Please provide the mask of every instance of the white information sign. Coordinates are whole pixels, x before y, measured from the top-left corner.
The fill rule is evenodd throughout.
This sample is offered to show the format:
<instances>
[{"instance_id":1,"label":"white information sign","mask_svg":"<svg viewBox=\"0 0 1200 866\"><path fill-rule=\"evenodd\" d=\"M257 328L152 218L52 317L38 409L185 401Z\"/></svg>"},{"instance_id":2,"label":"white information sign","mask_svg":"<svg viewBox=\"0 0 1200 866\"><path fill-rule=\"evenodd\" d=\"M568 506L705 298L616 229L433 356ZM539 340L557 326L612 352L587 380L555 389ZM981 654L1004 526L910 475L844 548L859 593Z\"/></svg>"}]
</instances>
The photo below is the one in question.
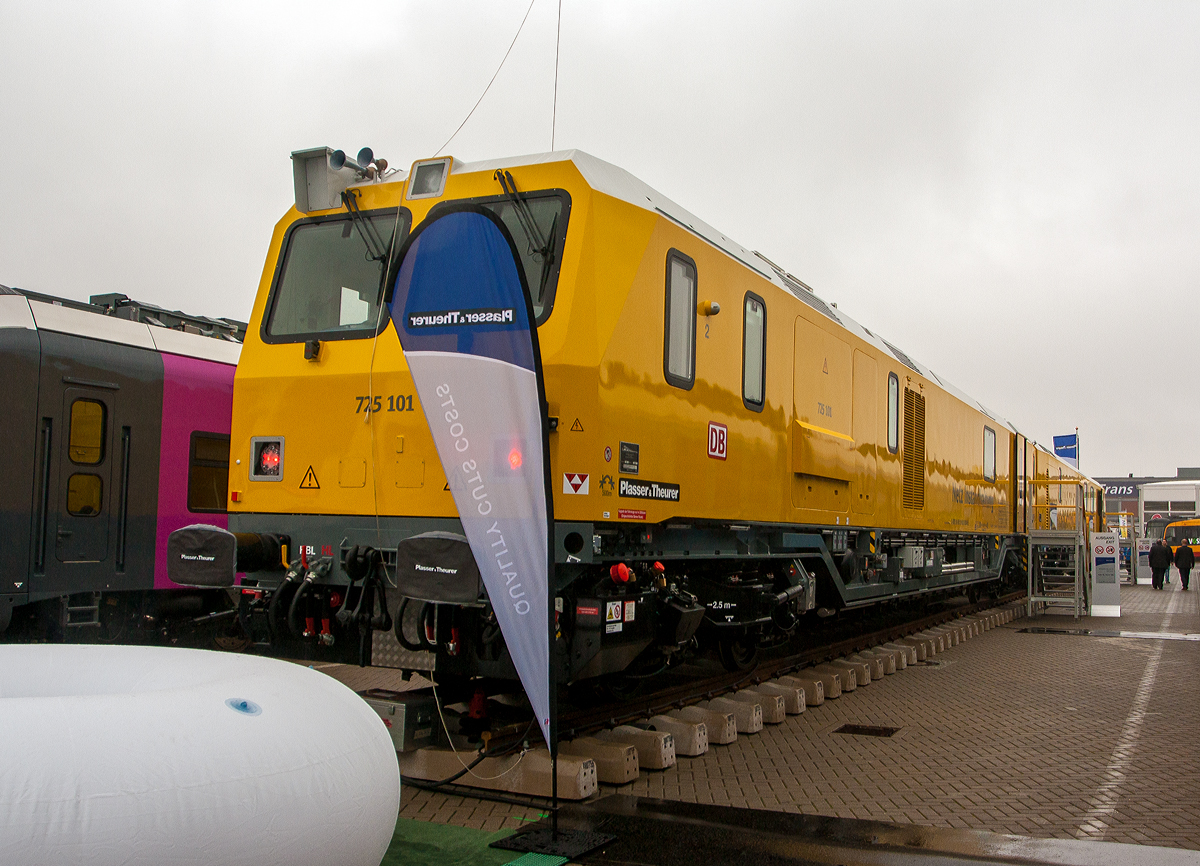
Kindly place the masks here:
<instances>
[{"instance_id":1,"label":"white information sign","mask_svg":"<svg viewBox=\"0 0 1200 866\"><path fill-rule=\"evenodd\" d=\"M1090 614L1094 616L1120 616L1119 542L1118 534L1114 532L1091 533L1090 540L1090 557L1091 561Z\"/></svg>"},{"instance_id":2,"label":"white information sign","mask_svg":"<svg viewBox=\"0 0 1200 866\"><path fill-rule=\"evenodd\" d=\"M1149 555L1153 542L1149 539L1139 538L1136 543L1137 544L1136 555L1137 559L1135 569L1135 584L1138 578L1144 578L1148 581L1152 578L1149 562Z\"/></svg>"}]
</instances>

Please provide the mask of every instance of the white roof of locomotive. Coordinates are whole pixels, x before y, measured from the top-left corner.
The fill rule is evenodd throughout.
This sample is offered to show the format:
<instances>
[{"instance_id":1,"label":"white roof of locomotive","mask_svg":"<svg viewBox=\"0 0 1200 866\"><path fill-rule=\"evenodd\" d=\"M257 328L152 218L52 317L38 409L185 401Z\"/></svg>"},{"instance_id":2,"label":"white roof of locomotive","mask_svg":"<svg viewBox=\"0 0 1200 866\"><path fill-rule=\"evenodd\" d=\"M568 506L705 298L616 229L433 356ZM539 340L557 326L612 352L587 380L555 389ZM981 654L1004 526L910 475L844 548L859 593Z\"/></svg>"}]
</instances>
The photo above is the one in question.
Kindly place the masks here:
<instances>
[{"instance_id":1,"label":"white roof of locomotive","mask_svg":"<svg viewBox=\"0 0 1200 866\"><path fill-rule=\"evenodd\" d=\"M627 171L581 150L571 149L455 165L454 173L489 171L528 165L568 161L573 163L593 189L647 210L659 213L724 252L779 288L802 301L910 369L937 383L948 393L1017 434L1015 427L938 375L863 326L840 310L835 311L806 285L780 269L759 253L746 248L660 193ZM790 277L800 285L792 287L786 277ZM812 300L804 296L807 291Z\"/></svg>"}]
</instances>

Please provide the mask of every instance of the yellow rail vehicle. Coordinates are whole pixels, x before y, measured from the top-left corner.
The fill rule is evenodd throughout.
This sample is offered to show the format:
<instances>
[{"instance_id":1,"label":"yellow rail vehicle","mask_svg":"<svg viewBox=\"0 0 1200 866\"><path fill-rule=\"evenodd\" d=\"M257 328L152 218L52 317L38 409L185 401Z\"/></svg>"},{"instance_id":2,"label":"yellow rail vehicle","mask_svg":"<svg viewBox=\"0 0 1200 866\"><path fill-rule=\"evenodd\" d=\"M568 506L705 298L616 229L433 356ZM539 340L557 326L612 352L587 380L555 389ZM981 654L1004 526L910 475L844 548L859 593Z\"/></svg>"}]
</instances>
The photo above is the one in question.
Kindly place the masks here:
<instances>
[{"instance_id":1,"label":"yellow rail vehicle","mask_svg":"<svg viewBox=\"0 0 1200 866\"><path fill-rule=\"evenodd\" d=\"M377 560L386 575L408 538L430 531L461 532L451 495L384 300L406 236L442 207L469 202L495 211L513 236L533 298L550 415L559 620L570 679L661 667L701 638L715 643L732 668L750 664L758 646L786 639L812 610L821 613L925 594L992 591L1018 575L1025 532L1075 526L1075 484L1086 484L1085 521L1102 514L1096 486L901 351L821 299L784 269L738 244L617 167L578 151L468 164L448 158L418 161L409 173L381 173L379 161L355 164L330 150L294 153L298 204L276 226L236 376L231 447L230 524L242 545L285 546L281 566L303 560L283 581L269 556L243 581L244 622L267 618L267 632L334 657L347 651L335 638L364 571ZM512 675L480 589L464 604L463 588L401 586L399 593L419 600L416 634L396 626L406 647L433 650L440 673ZM290 583L309 588L304 600L270 604ZM365 659L371 631L353 644Z\"/></svg>"}]
</instances>

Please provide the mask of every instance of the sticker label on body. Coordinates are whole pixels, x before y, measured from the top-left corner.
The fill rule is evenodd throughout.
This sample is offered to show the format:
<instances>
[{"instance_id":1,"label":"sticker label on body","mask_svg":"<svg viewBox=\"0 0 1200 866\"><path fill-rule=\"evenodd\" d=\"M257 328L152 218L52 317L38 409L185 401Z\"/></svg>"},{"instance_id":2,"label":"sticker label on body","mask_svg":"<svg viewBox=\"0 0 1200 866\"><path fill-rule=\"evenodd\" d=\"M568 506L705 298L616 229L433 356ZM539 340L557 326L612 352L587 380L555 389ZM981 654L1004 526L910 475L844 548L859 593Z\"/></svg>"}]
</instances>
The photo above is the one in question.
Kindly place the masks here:
<instances>
[{"instance_id":1,"label":"sticker label on body","mask_svg":"<svg viewBox=\"0 0 1200 866\"><path fill-rule=\"evenodd\" d=\"M563 480L563 494L585 495L589 493L589 474L583 473L564 473Z\"/></svg>"},{"instance_id":2,"label":"sticker label on body","mask_svg":"<svg viewBox=\"0 0 1200 866\"><path fill-rule=\"evenodd\" d=\"M620 497L645 499L678 502L680 498L680 485L651 481L640 481L632 479L620 478L618 493Z\"/></svg>"},{"instance_id":3,"label":"sticker label on body","mask_svg":"<svg viewBox=\"0 0 1200 866\"><path fill-rule=\"evenodd\" d=\"M648 516L644 510L630 509L623 509L618 509L618 519L625 520L645 520Z\"/></svg>"},{"instance_id":4,"label":"sticker label on body","mask_svg":"<svg viewBox=\"0 0 1200 866\"><path fill-rule=\"evenodd\" d=\"M725 425L714 422L710 422L708 426L708 437L707 456L714 459L725 460L727 456L727 447L728 431Z\"/></svg>"},{"instance_id":5,"label":"sticker label on body","mask_svg":"<svg viewBox=\"0 0 1200 866\"><path fill-rule=\"evenodd\" d=\"M635 618L635 613L636 601L627 601L624 605L624 622L633 622Z\"/></svg>"},{"instance_id":6,"label":"sticker label on body","mask_svg":"<svg viewBox=\"0 0 1200 866\"><path fill-rule=\"evenodd\" d=\"M635 443L629 443L621 441L619 446L620 472L635 475L639 474L640 446Z\"/></svg>"},{"instance_id":7,"label":"sticker label on body","mask_svg":"<svg viewBox=\"0 0 1200 866\"><path fill-rule=\"evenodd\" d=\"M623 604L621 601L610 601L606 603L606 622L618 622L622 621Z\"/></svg>"}]
</instances>

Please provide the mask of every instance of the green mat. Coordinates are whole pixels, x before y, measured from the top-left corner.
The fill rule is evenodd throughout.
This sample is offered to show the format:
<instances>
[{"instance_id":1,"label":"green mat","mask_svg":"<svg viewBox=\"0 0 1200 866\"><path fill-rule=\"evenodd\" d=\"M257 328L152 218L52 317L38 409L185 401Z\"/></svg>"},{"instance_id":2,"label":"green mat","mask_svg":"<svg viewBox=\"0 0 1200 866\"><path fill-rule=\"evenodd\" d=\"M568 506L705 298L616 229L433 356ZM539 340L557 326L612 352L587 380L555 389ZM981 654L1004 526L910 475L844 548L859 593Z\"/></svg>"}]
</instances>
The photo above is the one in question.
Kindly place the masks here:
<instances>
[{"instance_id":1,"label":"green mat","mask_svg":"<svg viewBox=\"0 0 1200 866\"><path fill-rule=\"evenodd\" d=\"M487 847L491 842L512 835L512 829L489 832L449 825L399 818L391 844L380 866L445 866L449 864L462 864L466 866L500 866L518 861L522 857L514 852ZM530 861L521 861L523 866Z\"/></svg>"}]
</instances>

